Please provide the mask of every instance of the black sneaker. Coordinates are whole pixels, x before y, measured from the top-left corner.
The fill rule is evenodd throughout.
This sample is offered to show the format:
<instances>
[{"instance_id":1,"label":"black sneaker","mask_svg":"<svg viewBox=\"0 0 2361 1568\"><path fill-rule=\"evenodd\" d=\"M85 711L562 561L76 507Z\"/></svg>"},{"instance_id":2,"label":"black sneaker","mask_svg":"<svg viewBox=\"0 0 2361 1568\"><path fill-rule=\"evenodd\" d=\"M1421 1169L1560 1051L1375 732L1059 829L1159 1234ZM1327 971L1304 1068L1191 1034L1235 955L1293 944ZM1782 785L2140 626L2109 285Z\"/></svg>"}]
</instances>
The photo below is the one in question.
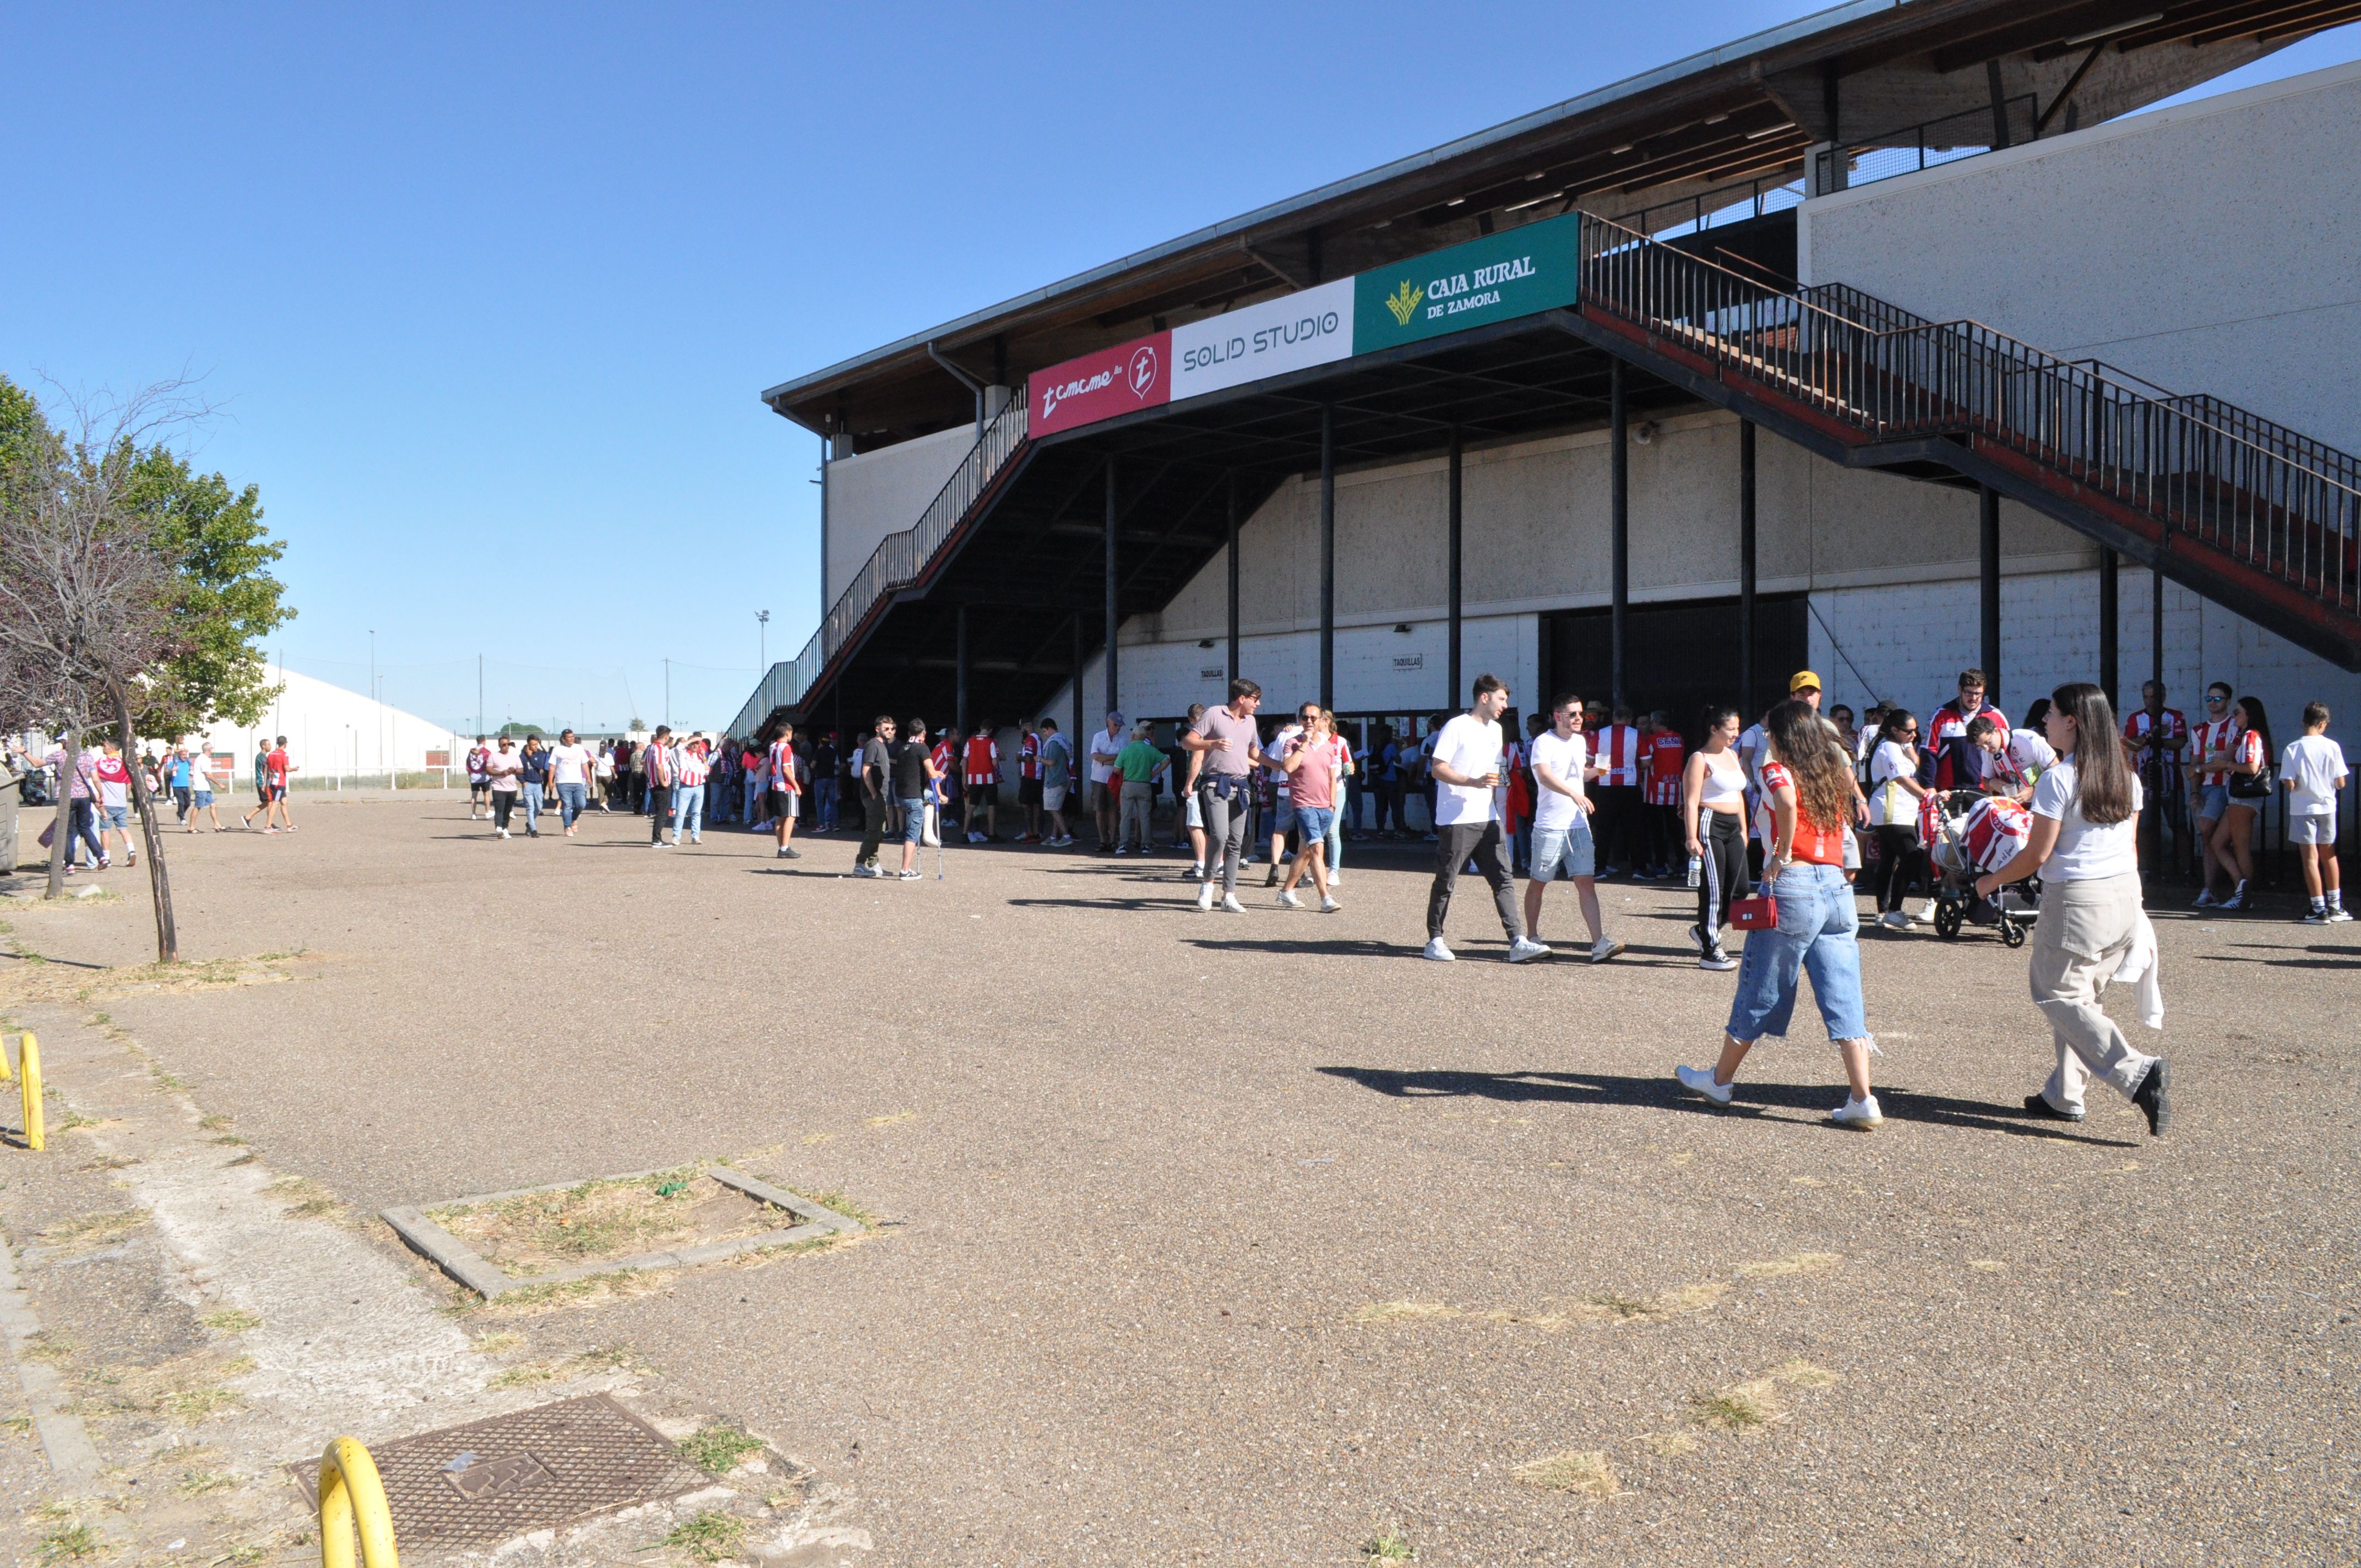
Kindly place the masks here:
<instances>
[{"instance_id":1,"label":"black sneaker","mask_svg":"<svg viewBox=\"0 0 2361 1568\"><path fill-rule=\"evenodd\" d=\"M2024 1096L2025 1113L2032 1119L2059 1121L2078 1124L2084 1119L2082 1115L2070 1113L2057 1109L2039 1091Z\"/></svg>"},{"instance_id":2,"label":"black sneaker","mask_svg":"<svg viewBox=\"0 0 2361 1568\"><path fill-rule=\"evenodd\" d=\"M2158 1057L2131 1097L2134 1104L2141 1110L2147 1118L2152 1136L2162 1136L2170 1125L2170 1108L2169 1097L2169 1063Z\"/></svg>"}]
</instances>

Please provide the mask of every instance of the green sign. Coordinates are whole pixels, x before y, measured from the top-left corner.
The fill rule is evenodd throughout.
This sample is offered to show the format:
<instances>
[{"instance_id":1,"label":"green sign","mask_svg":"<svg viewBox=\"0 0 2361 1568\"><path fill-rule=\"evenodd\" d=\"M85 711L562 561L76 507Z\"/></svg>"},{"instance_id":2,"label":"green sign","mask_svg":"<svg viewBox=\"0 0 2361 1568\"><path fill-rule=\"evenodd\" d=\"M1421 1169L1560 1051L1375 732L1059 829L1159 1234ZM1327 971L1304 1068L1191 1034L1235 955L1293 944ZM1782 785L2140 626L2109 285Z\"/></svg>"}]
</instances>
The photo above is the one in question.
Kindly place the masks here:
<instances>
[{"instance_id":1,"label":"green sign","mask_svg":"<svg viewBox=\"0 0 2361 1568\"><path fill-rule=\"evenodd\" d=\"M1359 355L1575 303L1578 296L1579 215L1571 214L1358 274L1355 280L1355 318L1352 352Z\"/></svg>"}]
</instances>

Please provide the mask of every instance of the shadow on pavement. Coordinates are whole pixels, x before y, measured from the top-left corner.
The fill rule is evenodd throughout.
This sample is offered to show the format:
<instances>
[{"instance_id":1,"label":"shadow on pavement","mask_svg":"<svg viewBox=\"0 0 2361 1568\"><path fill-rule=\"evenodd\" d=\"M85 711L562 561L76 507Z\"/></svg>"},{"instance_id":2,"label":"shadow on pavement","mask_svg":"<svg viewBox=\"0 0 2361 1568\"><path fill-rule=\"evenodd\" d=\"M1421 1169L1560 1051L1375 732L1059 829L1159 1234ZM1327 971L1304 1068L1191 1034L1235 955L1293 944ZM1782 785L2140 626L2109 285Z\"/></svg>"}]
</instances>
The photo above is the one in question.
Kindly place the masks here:
<instances>
[{"instance_id":1,"label":"shadow on pavement","mask_svg":"<svg viewBox=\"0 0 2361 1568\"><path fill-rule=\"evenodd\" d=\"M1442 1070L1413 1071L1326 1066L1316 1070L1394 1098L1476 1097L1507 1102L1639 1106L1725 1114L1773 1109L1804 1111L1817 1116L1831 1108L1831 1093L1841 1094L1841 1083L1803 1086L1741 1078L1735 1102L1729 1108L1715 1107L1681 1088L1671 1076L1637 1078L1629 1075L1532 1071L1507 1073ZM2081 1134L2056 1124L2031 1121L2015 1109L1881 1085L1877 1096L1888 1120L1977 1128L2017 1135L2107 1147L2133 1147L2136 1142Z\"/></svg>"}]
</instances>

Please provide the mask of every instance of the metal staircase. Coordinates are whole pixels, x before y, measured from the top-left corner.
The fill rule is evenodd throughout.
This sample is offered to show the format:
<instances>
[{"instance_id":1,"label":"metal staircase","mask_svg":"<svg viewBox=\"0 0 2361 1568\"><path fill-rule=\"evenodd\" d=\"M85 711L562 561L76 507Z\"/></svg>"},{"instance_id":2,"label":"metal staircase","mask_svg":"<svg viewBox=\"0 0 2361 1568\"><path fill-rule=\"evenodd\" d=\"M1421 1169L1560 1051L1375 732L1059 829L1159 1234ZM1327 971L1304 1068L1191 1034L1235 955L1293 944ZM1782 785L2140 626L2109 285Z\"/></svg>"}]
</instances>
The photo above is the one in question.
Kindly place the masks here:
<instances>
[{"instance_id":1,"label":"metal staircase","mask_svg":"<svg viewBox=\"0 0 2361 1568\"><path fill-rule=\"evenodd\" d=\"M1842 285L1784 291L1602 219L1584 218L1581 319L1618 353L1711 401L1747 414L1848 465L1946 473L1992 486L2352 671L2361 667L2361 460L2211 397L2178 397L2096 361L2065 362L1973 322L1933 323Z\"/></svg>"},{"instance_id":2,"label":"metal staircase","mask_svg":"<svg viewBox=\"0 0 2361 1568\"><path fill-rule=\"evenodd\" d=\"M911 529L885 536L824 618L797 657L773 664L731 724L730 735L752 736L778 709L797 705L835 655L895 594L917 583L950 538L999 485L1021 467L1029 426L1026 388L1018 387Z\"/></svg>"}]
</instances>

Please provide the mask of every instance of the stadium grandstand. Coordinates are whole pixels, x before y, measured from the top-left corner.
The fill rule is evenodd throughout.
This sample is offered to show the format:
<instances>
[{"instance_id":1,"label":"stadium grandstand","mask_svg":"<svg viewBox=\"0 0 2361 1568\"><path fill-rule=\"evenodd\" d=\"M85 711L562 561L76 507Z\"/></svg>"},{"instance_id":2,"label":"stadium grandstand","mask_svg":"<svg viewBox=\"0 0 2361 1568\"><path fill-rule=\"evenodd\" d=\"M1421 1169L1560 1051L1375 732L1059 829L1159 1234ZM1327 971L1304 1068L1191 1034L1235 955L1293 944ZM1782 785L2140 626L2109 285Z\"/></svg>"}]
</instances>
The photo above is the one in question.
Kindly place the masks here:
<instances>
[{"instance_id":1,"label":"stadium grandstand","mask_svg":"<svg viewBox=\"0 0 2361 1568\"><path fill-rule=\"evenodd\" d=\"M1409 724L1462 704L1476 672L1499 672L1525 707L1551 689L1692 714L1709 696L1759 712L1799 666L1822 671L1831 701L1938 703L1962 664L1981 664L2012 713L2063 678L2165 679L2178 702L2217 678L2278 703L2361 698L2361 401L2351 393L2361 354L2361 65L2158 108L2151 105L2361 13L2344 0L1855 0L1210 227L770 388L763 400L824 442L822 621L807 649L767 672L734 726L749 734L783 713L850 732L884 707L970 726L1053 713L1084 734L1106 709L1170 718L1246 672L1272 695Z\"/></svg>"}]
</instances>

